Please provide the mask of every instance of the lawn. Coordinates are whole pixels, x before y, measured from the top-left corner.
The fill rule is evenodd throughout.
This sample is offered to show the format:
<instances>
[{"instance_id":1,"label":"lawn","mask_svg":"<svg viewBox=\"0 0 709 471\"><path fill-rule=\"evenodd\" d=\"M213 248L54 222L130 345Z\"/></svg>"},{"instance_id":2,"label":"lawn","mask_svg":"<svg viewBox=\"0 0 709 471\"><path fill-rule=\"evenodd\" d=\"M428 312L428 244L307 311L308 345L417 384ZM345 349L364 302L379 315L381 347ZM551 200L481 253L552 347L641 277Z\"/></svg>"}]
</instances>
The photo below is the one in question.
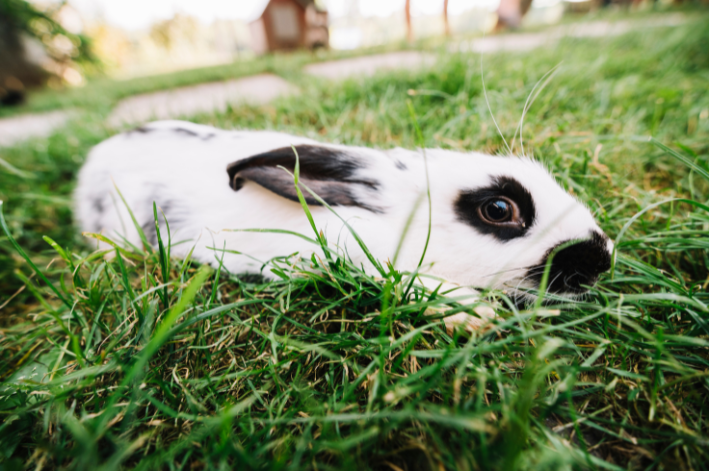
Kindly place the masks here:
<instances>
[{"instance_id":1,"label":"lawn","mask_svg":"<svg viewBox=\"0 0 709 471\"><path fill-rule=\"evenodd\" d=\"M709 81L709 15L698 10L684 26L638 31L610 39L564 39L554 48L491 56L444 53L431 71L382 73L371 79L330 84L293 75L304 93L261 107L237 107L220 114L189 117L194 121L230 128L278 129L331 142L370 146L436 147L503 153L506 147L490 116L487 100L508 143L519 153L521 139L512 139L529 96L537 96L523 123L524 149L546 164L562 185L587 204L618 248L615 265L583 300L548 299L534 306L514 305L502 291L485 293L503 318L487 333L447 335L439 317L424 316L430 306L449 314L467 308L410 284L410 274L391 271L372 278L344 259L308 260L282 265L276 282L237 276L168 257L170 234L162 234L162 248L132 247L116 249L123 256L107 258L78 234L72 219L71 194L76 173L91 146L115 132L104 125L105 108L89 109L56 135L0 151L0 197L4 228L12 237L0 237L0 469L329 469L426 470L709 469Z\"/></svg>"}]
</instances>

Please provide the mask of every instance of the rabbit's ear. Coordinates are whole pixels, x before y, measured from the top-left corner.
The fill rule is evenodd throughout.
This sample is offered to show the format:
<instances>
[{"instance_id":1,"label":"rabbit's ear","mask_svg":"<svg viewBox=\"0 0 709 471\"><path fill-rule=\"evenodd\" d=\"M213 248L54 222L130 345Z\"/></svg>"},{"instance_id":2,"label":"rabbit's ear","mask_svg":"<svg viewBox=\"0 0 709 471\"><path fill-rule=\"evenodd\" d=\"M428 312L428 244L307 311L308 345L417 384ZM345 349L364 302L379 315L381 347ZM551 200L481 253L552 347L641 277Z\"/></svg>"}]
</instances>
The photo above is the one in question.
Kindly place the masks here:
<instances>
[{"instance_id":1,"label":"rabbit's ear","mask_svg":"<svg viewBox=\"0 0 709 471\"><path fill-rule=\"evenodd\" d=\"M375 212L380 212L377 207L364 201L373 199L371 193L377 190L379 182L363 176L359 172L367 166L362 158L337 149L313 145L294 146L298 156L300 170L299 179L301 183L309 188L330 206L357 206ZM292 147L284 147L234 162L227 167L231 188L235 191L239 191L247 181L255 183L287 199L298 202L298 198L293 179L283 168L294 174L296 155ZM321 205L308 191L300 187L308 204Z\"/></svg>"}]
</instances>

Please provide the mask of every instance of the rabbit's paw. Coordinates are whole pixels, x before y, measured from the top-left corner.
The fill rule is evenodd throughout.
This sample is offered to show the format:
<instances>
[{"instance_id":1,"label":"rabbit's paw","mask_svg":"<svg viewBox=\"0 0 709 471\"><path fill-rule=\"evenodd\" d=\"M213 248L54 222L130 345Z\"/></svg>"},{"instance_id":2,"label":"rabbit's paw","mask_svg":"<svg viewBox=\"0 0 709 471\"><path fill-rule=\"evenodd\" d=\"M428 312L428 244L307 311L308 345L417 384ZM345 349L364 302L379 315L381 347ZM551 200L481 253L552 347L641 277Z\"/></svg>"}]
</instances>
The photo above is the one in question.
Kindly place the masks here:
<instances>
[{"instance_id":1,"label":"rabbit's paw","mask_svg":"<svg viewBox=\"0 0 709 471\"><path fill-rule=\"evenodd\" d=\"M451 334L457 329L461 328L468 332L481 332L492 326L492 320L496 317L496 313L492 307L484 305L479 305L471 310L477 315L473 315L463 312L458 313L444 318L447 332Z\"/></svg>"},{"instance_id":2,"label":"rabbit's paw","mask_svg":"<svg viewBox=\"0 0 709 471\"><path fill-rule=\"evenodd\" d=\"M443 318L446 327L446 331L451 335L458 329L462 329L468 332L481 332L492 326L492 320L497 317L493 308L487 305L478 305L472 309L475 315L464 312L460 312ZM442 316L449 307L443 306L439 308L428 308L425 313L428 315L433 315Z\"/></svg>"}]
</instances>

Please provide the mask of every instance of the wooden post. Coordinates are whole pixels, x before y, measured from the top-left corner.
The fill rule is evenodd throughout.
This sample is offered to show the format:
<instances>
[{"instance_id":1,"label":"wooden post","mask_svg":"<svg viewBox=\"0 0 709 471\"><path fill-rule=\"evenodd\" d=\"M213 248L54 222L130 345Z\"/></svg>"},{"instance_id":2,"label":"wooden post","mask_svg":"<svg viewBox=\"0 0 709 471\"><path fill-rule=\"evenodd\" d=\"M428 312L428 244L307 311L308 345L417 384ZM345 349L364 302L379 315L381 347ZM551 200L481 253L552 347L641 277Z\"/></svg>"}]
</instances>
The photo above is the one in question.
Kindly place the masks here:
<instances>
[{"instance_id":1,"label":"wooden post","mask_svg":"<svg viewBox=\"0 0 709 471\"><path fill-rule=\"evenodd\" d=\"M408 43L412 44L414 39L413 35L413 31L412 28L411 19L410 0L406 0L405 7L406 24L407 30L407 39Z\"/></svg>"},{"instance_id":2,"label":"wooden post","mask_svg":"<svg viewBox=\"0 0 709 471\"><path fill-rule=\"evenodd\" d=\"M497 11L498 17L498 21L497 28L506 27L513 28L517 28L521 26L523 16L527 13L531 6L533 0L501 0Z\"/></svg>"},{"instance_id":3,"label":"wooden post","mask_svg":"<svg viewBox=\"0 0 709 471\"><path fill-rule=\"evenodd\" d=\"M450 36L451 33L450 28L448 14L448 0L444 0L443 7L444 31L446 36Z\"/></svg>"}]
</instances>

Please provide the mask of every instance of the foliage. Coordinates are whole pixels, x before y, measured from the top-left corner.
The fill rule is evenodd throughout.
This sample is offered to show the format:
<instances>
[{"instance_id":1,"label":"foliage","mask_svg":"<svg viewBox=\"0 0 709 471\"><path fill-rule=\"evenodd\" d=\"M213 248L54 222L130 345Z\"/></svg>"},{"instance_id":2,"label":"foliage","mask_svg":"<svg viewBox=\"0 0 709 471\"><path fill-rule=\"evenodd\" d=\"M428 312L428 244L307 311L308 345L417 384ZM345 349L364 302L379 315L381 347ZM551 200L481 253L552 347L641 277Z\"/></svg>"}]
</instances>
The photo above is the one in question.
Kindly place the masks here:
<instances>
[{"instance_id":1,"label":"foliage","mask_svg":"<svg viewBox=\"0 0 709 471\"><path fill-rule=\"evenodd\" d=\"M39 41L52 62L52 66L49 72L60 75L65 68L70 65L78 65L88 70L94 71L100 65L92 52L90 39L85 35L68 32L55 18L54 13L59 11L67 2L63 1L45 12L26 0L0 0L0 24L6 31L5 33L19 38L20 34L24 34Z\"/></svg>"},{"instance_id":2,"label":"foliage","mask_svg":"<svg viewBox=\"0 0 709 471\"><path fill-rule=\"evenodd\" d=\"M636 32L613 39L564 39L556 48L482 58L466 54L447 55L430 71L393 73L326 86L291 70L304 93L261 107L238 107L221 114L195 117L195 121L227 127L273 128L349 144L412 147L420 143L414 134L406 100L416 109L425 145L467 150L505 151L505 145L490 118L480 74L483 69L491 108L511 147L531 153L545 162L563 185L588 204L617 246L616 264L583 301L550 299L540 307L514 305L502 292L487 293L503 317L495 329L470 336L446 334L438 317L423 315L432 306L444 315L463 309L445 298L408 286L409 274L389 270L382 279L368 276L344 259L281 259L276 281L241 278L167 257L171 234L161 234L164 249L126 248L111 258L80 243L72 228L69 198L73 176L90 146L109 135L98 114L89 114L46 142L29 143L3 152L0 170L0 197L10 233L38 267L36 272L12 247L7 237L0 239L0 291L5 299L23 288L3 309L0 336L0 466L94 469L707 469L709 360L709 250L709 95L705 92L709 68L696 53L709 36L708 17L700 15L681 27ZM511 140L522 110L538 81L559 64L558 70L527 113L520 137ZM41 281L38 271L48 278L58 294Z\"/></svg>"}]
</instances>

